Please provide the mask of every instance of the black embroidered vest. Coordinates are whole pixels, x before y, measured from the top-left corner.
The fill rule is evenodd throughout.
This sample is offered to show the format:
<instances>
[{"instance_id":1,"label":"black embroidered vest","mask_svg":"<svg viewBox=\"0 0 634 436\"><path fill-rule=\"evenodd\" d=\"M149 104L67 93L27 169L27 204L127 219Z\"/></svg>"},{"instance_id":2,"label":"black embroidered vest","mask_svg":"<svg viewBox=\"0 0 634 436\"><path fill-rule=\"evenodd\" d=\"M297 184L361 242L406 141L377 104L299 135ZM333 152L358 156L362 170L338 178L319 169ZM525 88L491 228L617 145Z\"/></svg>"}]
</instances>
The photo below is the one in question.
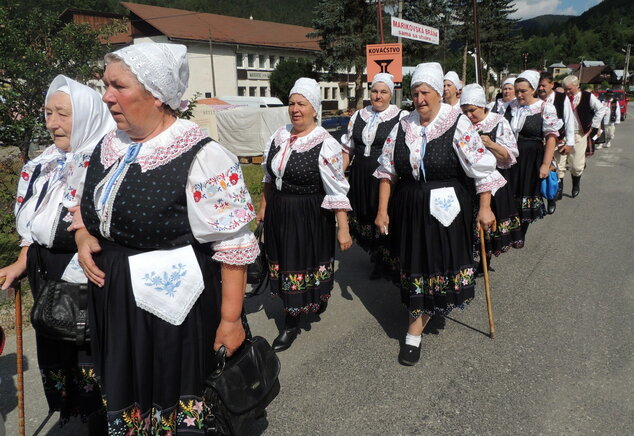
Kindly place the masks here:
<instances>
[{"instance_id":1,"label":"black embroidered vest","mask_svg":"<svg viewBox=\"0 0 634 436\"><path fill-rule=\"evenodd\" d=\"M282 192L301 195L322 193L320 194L325 194L319 169L319 154L323 145L323 142L304 152L291 151L287 163L282 180ZM272 178L271 182L275 190L276 179L272 169L272 161L274 157L282 148L277 146L273 139L266 163L268 171Z\"/></svg>"},{"instance_id":2,"label":"black embroidered vest","mask_svg":"<svg viewBox=\"0 0 634 436\"><path fill-rule=\"evenodd\" d=\"M584 135L591 129L592 125L592 120L594 113L590 105L590 98L591 94L587 91L582 91L582 94L579 103L575 109L581 124L580 126L580 130Z\"/></svg>"},{"instance_id":3,"label":"black embroidered vest","mask_svg":"<svg viewBox=\"0 0 634 436\"><path fill-rule=\"evenodd\" d=\"M392 118L382 122L378 125L375 137L370 149L370 157L376 159L380 156L385 141L396 124L399 120L400 115L402 111L400 111ZM359 114L356 118L353 128L352 137L355 144L354 155L364 156L365 145L362 138L362 132L367 123L366 123Z\"/></svg>"}]
</instances>

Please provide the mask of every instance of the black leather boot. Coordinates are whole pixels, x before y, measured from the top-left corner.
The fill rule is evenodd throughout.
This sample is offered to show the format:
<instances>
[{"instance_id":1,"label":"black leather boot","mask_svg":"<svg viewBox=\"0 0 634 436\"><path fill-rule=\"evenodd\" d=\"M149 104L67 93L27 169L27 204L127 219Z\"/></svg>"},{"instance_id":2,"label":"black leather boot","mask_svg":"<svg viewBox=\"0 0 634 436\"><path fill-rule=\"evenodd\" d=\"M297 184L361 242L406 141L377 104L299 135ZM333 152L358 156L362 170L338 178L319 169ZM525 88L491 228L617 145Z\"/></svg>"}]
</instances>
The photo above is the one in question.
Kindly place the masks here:
<instances>
[{"instance_id":1,"label":"black leather boot","mask_svg":"<svg viewBox=\"0 0 634 436\"><path fill-rule=\"evenodd\" d=\"M288 349L296 338L300 331L299 324L299 316L292 316L287 313L285 319L285 325L283 329L281 329L278 335L275 339L272 344L272 349L276 352L280 352Z\"/></svg>"},{"instance_id":2,"label":"black leather boot","mask_svg":"<svg viewBox=\"0 0 634 436\"><path fill-rule=\"evenodd\" d=\"M564 180L563 178L559 178L558 183L558 190L555 199L556 200L558 201L562 199L563 192L564 186Z\"/></svg>"},{"instance_id":3,"label":"black leather boot","mask_svg":"<svg viewBox=\"0 0 634 436\"><path fill-rule=\"evenodd\" d=\"M556 199L551 199L553 200L547 200L547 210L548 214L554 214L556 210Z\"/></svg>"},{"instance_id":4,"label":"black leather boot","mask_svg":"<svg viewBox=\"0 0 634 436\"><path fill-rule=\"evenodd\" d=\"M572 180L573 188L572 186L571 196L574 198L579 195L580 191L580 182L581 176L572 176Z\"/></svg>"}]
</instances>

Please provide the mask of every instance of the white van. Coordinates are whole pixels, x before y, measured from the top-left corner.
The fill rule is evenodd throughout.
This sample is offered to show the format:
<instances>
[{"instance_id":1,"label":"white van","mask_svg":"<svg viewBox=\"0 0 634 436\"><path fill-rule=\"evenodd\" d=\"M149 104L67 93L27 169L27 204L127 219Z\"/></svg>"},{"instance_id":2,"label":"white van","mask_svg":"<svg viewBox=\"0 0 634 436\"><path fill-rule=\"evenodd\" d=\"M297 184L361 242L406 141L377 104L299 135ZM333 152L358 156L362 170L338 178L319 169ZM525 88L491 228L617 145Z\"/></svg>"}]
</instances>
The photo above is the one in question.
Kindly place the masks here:
<instances>
[{"instance_id":1,"label":"white van","mask_svg":"<svg viewBox=\"0 0 634 436\"><path fill-rule=\"evenodd\" d=\"M283 107L284 105L281 100L275 97L266 97L244 96L218 96L219 99L233 105L240 105L244 106L264 108L271 107Z\"/></svg>"}]
</instances>

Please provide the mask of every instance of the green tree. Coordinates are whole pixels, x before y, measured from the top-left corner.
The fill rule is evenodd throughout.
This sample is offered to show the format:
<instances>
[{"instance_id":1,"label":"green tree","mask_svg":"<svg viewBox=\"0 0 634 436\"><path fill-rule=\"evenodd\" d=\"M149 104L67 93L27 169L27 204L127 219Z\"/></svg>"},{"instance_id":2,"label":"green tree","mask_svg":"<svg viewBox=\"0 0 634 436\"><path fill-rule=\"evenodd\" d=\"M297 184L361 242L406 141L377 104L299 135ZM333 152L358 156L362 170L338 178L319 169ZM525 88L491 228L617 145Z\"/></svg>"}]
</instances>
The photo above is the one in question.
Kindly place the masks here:
<instances>
[{"instance_id":1,"label":"green tree","mask_svg":"<svg viewBox=\"0 0 634 436\"><path fill-rule=\"evenodd\" d=\"M272 95L280 99L286 106L288 103L289 93L297 79L301 77L308 77L318 80L318 73L314 72L314 67L311 61L304 59L298 59L296 60L288 60L280 61L272 73L269 79Z\"/></svg>"},{"instance_id":2,"label":"green tree","mask_svg":"<svg viewBox=\"0 0 634 436\"><path fill-rule=\"evenodd\" d=\"M319 38L320 51L317 60L317 66L333 74L342 69L349 70L354 68L355 73L355 92L356 108L360 110L363 106L363 73L366 63L366 44L377 44L377 6L364 0L320 0L314 12L315 18L313 22L314 32L310 33L308 37Z\"/></svg>"},{"instance_id":3,"label":"green tree","mask_svg":"<svg viewBox=\"0 0 634 436\"><path fill-rule=\"evenodd\" d=\"M19 146L23 160L27 160L30 143L41 138L47 138L43 123L42 110L47 87L56 75L62 74L82 82L95 78L100 69L98 61L109 48L100 43L99 36L114 30L110 28L99 31L91 29L88 25L80 25L72 23L64 24L60 22L55 14L37 9L32 9L25 15L13 7L0 7L0 88L0 141L7 145Z\"/></svg>"}]
</instances>

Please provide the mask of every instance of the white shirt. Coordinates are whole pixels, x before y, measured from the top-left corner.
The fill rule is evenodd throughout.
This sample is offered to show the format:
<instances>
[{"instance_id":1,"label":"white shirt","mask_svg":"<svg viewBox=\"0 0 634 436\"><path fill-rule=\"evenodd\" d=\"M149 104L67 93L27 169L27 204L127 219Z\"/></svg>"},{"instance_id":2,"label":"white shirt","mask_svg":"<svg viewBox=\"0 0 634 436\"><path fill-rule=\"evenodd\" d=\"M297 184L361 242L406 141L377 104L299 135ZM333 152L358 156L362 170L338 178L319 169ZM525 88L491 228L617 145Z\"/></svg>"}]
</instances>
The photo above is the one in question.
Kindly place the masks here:
<instances>
[{"instance_id":1,"label":"white shirt","mask_svg":"<svg viewBox=\"0 0 634 436\"><path fill-rule=\"evenodd\" d=\"M573 115L573 111L571 103L569 98L565 95L564 102L564 108L563 121L565 129L565 145L574 147L575 143L575 137L576 119ZM553 105L555 100L556 92L552 90L551 92L544 101Z\"/></svg>"},{"instance_id":2,"label":"white shirt","mask_svg":"<svg viewBox=\"0 0 634 436\"><path fill-rule=\"evenodd\" d=\"M508 157L506 161L497 160L497 167L500 168L505 169L509 168L517 162L517 158L519 155L516 139L509 123L504 117L503 115L489 111L486 116L480 123L473 124L477 131L486 132L491 132L495 127L496 131L496 137L495 142L499 145L505 148L508 152Z\"/></svg>"},{"instance_id":3,"label":"white shirt","mask_svg":"<svg viewBox=\"0 0 634 436\"><path fill-rule=\"evenodd\" d=\"M604 118L604 125L616 124L620 124L621 120L621 114L620 103L616 100L611 100L603 102L603 104L606 109L605 115ZM614 123L613 124L610 120L611 114L611 104L609 104L613 101L615 101L616 105L615 110L616 108L616 118Z\"/></svg>"}]
</instances>

